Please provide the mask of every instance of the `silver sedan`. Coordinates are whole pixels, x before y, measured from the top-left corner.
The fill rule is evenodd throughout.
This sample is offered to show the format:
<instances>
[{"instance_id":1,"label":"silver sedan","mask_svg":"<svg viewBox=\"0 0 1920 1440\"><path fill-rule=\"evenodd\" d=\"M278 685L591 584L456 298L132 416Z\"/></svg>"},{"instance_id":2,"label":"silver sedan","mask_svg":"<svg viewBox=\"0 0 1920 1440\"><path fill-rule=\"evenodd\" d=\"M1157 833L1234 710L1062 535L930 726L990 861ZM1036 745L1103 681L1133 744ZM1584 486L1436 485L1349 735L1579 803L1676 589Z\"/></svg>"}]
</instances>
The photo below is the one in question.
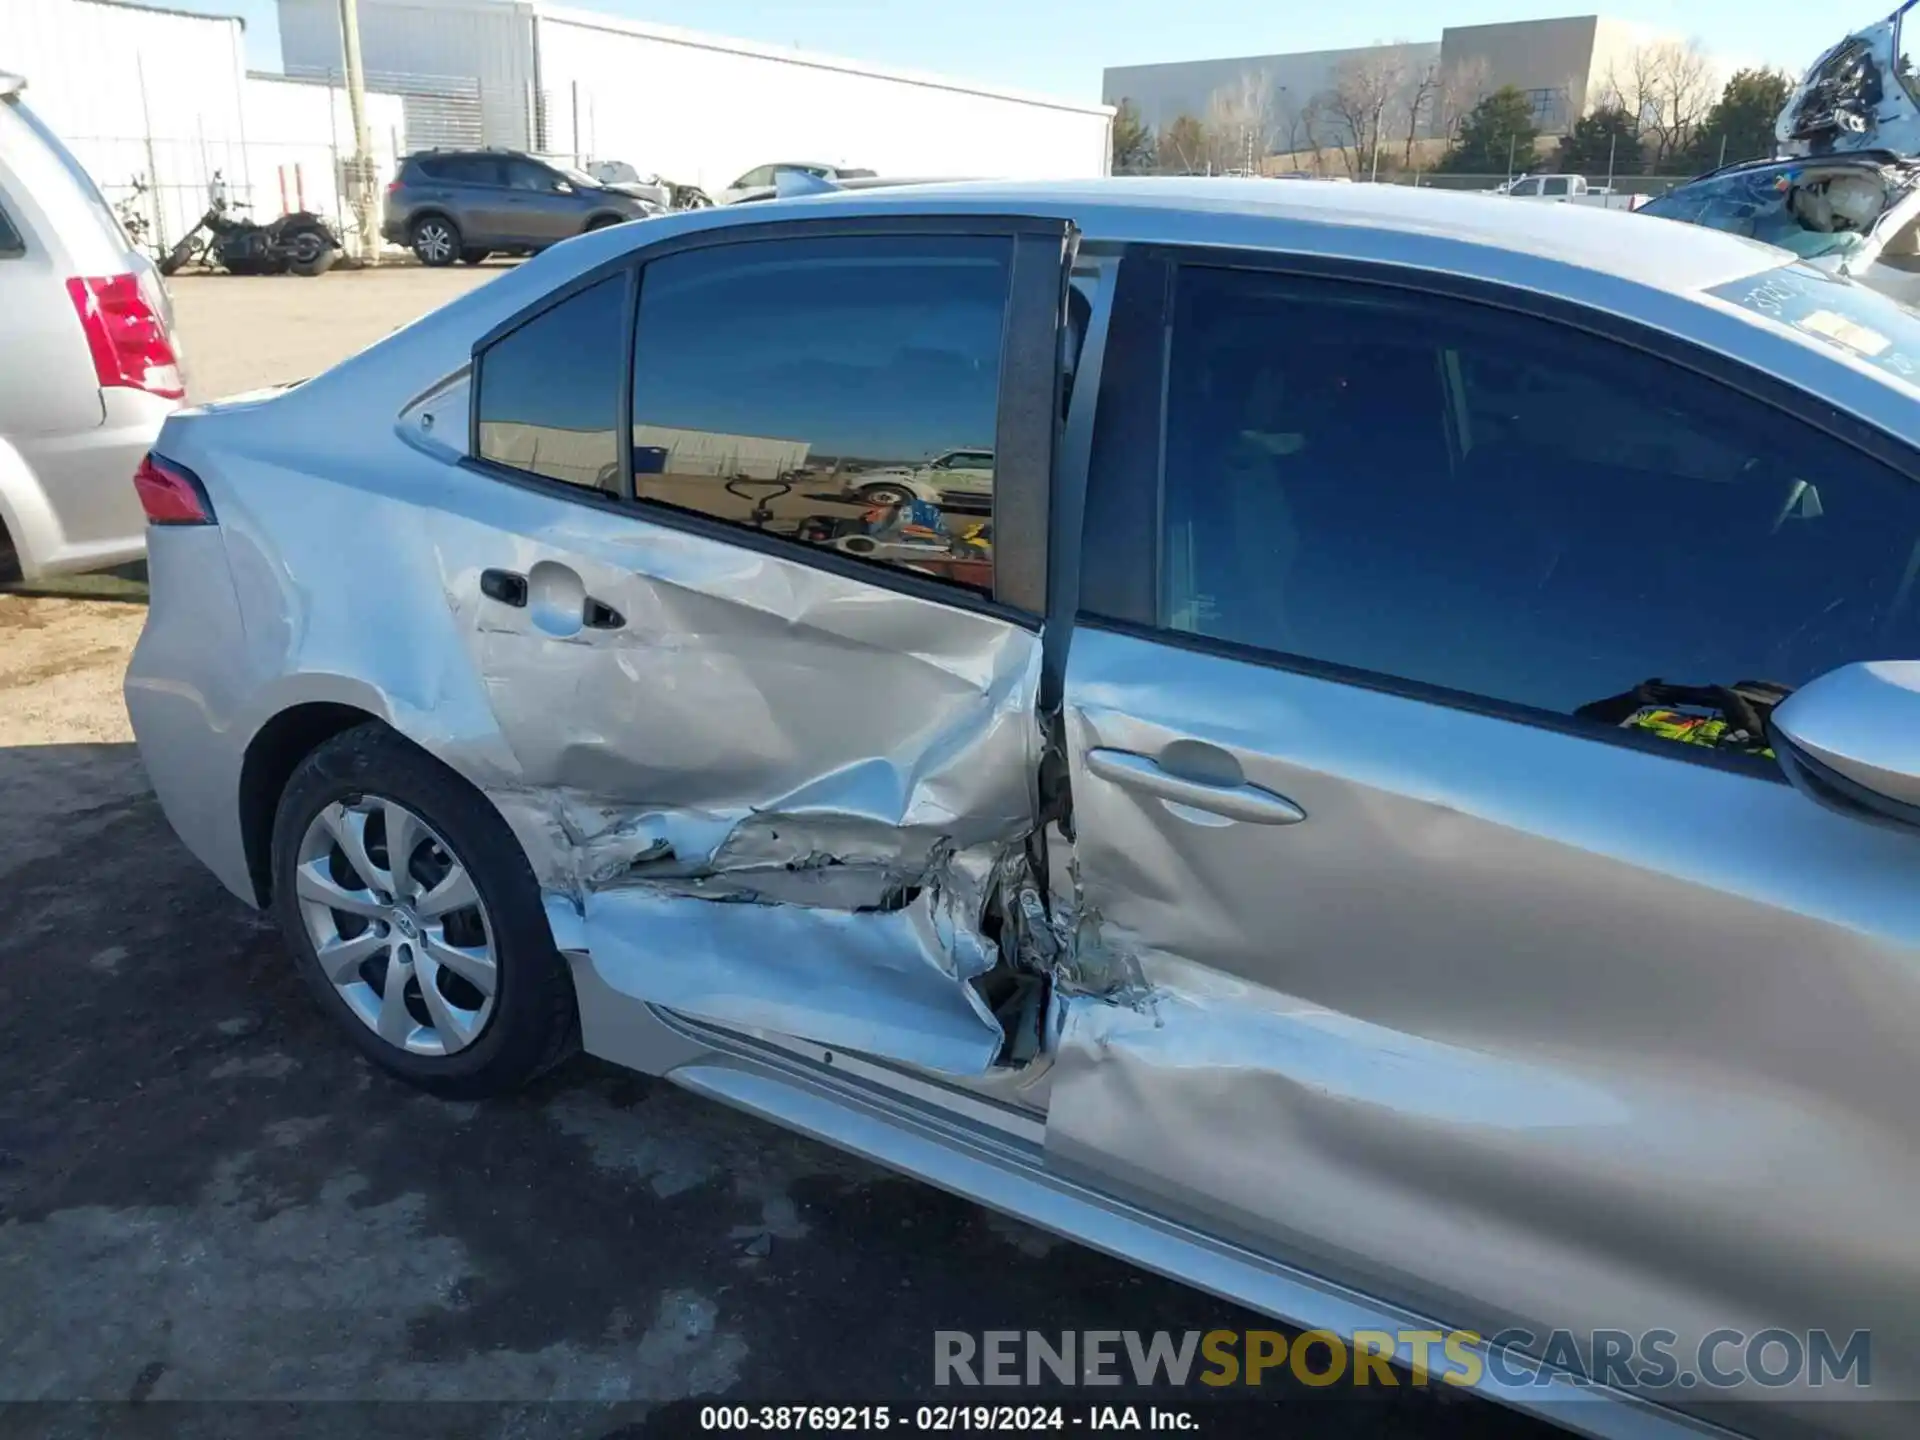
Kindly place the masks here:
<instances>
[{"instance_id":1,"label":"silver sedan","mask_svg":"<svg viewBox=\"0 0 1920 1440\"><path fill-rule=\"evenodd\" d=\"M443 1096L507 1091L584 1047L1309 1328L1348 1374L1381 1357L1590 1431L1892 1432L1920 1384L1920 753L1920 321L1880 296L1753 242L1621 214L1386 187L1217 181L880 188L674 216L571 240L296 389L174 416L142 471L154 604L125 689L145 764L174 829L243 904L272 911L318 1002L374 1063ZM990 506L861 494L859 475L921 469L953 451L992 453Z\"/></svg>"}]
</instances>

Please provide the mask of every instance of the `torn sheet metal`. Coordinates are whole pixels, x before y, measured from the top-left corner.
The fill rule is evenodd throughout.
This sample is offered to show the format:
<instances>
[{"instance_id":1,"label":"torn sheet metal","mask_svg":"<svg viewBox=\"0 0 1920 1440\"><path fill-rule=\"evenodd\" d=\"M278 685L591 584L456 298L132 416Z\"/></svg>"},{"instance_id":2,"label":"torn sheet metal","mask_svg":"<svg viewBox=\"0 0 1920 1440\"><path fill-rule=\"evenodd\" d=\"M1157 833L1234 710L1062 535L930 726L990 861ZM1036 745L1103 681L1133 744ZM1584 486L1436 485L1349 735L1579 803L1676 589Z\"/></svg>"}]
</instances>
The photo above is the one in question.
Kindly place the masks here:
<instances>
[{"instance_id":1,"label":"torn sheet metal","mask_svg":"<svg viewBox=\"0 0 1920 1440\"><path fill-rule=\"evenodd\" d=\"M963 1076L987 1071L1008 1043L975 980L1001 962L1000 895L1017 890L1037 804L1039 635L1013 622L707 537L568 506L479 524L451 511L435 515L443 582L499 732L461 757L521 840L562 934L575 939L608 984L639 1000L719 1024L778 1032ZM482 567L525 576L524 604L487 599L477 584ZM537 505L513 487L498 487L504 510ZM609 611L620 624L588 627L582 615ZM516 536L520 554L501 554L501 534Z\"/></svg>"},{"instance_id":2,"label":"torn sheet metal","mask_svg":"<svg viewBox=\"0 0 1920 1440\"><path fill-rule=\"evenodd\" d=\"M1807 71L1776 122L1776 136L1787 154L1819 154L1878 149L1909 156L1920 154L1920 87L1911 70L1902 31L1915 8L1915 0L1906 0L1892 15L1853 34L1821 55Z\"/></svg>"},{"instance_id":3,"label":"torn sheet metal","mask_svg":"<svg viewBox=\"0 0 1920 1440\"><path fill-rule=\"evenodd\" d=\"M580 591L624 618L618 630L586 629L567 607L498 605L478 594L477 569L502 567L498 530L445 516L441 549L450 602L471 622L463 627L510 759L476 751L470 766L524 843L541 885L583 898L596 890L661 881L710 881L711 893L848 909L892 903L950 856L1019 842L1032 828L1039 741L1034 715L1040 657L1039 636L1013 623L699 536L585 512L579 530L527 542L518 573L568 571Z\"/></svg>"},{"instance_id":4,"label":"torn sheet metal","mask_svg":"<svg viewBox=\"0 0 1920 1440\"><path fill-rule=\"evenodd\" d=\"M855 913L746 903L715 903L633 887L593 894L585 904L584 939L600 977L618 991L691 1017L740 1029L778 1033L960 1076L986 1074L1003 1048L1003 1033L975 988L946 974L955 935L935 891L926 891L900 911Z\"/></svg>"}]
</instances>

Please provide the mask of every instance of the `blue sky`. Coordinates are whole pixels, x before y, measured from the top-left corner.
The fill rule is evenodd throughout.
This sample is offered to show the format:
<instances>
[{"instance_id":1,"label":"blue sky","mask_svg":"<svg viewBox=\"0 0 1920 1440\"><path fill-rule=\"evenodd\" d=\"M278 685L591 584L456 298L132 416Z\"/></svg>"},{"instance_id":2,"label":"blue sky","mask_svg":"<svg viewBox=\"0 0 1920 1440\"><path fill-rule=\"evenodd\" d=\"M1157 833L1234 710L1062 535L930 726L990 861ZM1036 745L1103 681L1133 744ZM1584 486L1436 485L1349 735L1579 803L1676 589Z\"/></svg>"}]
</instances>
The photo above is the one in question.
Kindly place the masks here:
<instances>
[{"instance_id":1,"label":"blue sky","mask_svg":"<svg viewBox=\"0 0 1920 1440\"><path fill-rule=\"evenodd\" d=\"M1700 39L1710 50L1800 70L1823 48L1892 9L1893 0L1866 0L1830 8L1800 0L1495 0L1362 0L1345 6L1313 0L997 0L569 0L577 6L729 35L1088 100L1098 100L1103 66L1343 47L1390 39L1438 39L1440 27L1595 12L1667 28ZM167 0L173 7L244 16L249 29L249 63L258 69L280 68L274 0Z\"/></svg>"}]
</instances>

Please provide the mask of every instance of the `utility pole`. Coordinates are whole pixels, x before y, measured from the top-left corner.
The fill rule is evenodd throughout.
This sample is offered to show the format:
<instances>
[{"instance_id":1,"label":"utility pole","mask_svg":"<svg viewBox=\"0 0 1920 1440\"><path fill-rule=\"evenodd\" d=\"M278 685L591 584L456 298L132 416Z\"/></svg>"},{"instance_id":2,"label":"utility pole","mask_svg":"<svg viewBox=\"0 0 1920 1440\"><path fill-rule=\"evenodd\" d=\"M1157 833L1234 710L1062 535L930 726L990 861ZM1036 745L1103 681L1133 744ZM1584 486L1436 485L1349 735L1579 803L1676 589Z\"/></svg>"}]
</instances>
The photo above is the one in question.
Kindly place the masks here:
<instances>
[{"instance_id":1,"label":"utility pole","mask_svg":"<svg viewBox=\"0 0 1920 1440\"><path fill-rule=\"evenodd\" d=\"M365 81L361 52L356 0L339 0L350 116L354 134L354 153L348 165L349 203L357 224L359 257L364 265L377 266L380 251L374 193L375 169L366 110Z\"/></svg>"},{"instance_id":2,"label":"utility pole","mask_svg":"<svg viewBox=\"0 0 1920 1440\"><path fill-rule=\"evenodd\" d=\"M1610 137L1610 146L1607 185L1610 193L1615 183L1617 152L1618 132L1616 128Z\"/></svg>"}]
</instances>

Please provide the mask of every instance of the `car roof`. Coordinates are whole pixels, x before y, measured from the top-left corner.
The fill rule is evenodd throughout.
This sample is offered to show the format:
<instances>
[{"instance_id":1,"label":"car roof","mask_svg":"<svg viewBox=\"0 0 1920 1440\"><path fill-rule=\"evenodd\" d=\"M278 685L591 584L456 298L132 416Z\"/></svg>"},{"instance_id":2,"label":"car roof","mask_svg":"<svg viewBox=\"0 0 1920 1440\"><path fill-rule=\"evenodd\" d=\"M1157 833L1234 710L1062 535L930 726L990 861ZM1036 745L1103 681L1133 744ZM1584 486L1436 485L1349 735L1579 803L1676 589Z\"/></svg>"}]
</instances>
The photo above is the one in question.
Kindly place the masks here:
<instances>
[{"instance_id":1,"label":"car roof","mask_svg":"<svg viewBox=\"0 0 1920 1440\"><path fill-rule=\"evenodd\" d=\"M453 148L449 147L418 150L402 157L406 161L459 158L512 158L538 160L544 158L531 152L503 147L485 147Z\"/></svg>"},{"instance_id":2,"label":"car roof","mask_svg":"<svg viewBox=\"0 0 1920 1440\"><path fill-rule=\"evenodd\" d=\"M762 201L733 218L735 223L766 222L779 213L899 214L920 211L1053 215L1072 221L1088 238L1283 248L1339 253L1344 232L1368 232L1377 237L1435 240L1550 261L1677 293L1698 292L1793 260L1784 250L1722 232L1595 207L1519 205L1499 196L1388 184L1325 185L1299 179L1225 179L1198 177L1117 177L1067 181L937 182L853 188L840 192ZM709 223L723 224L738 207L722 207Z\"/></svg>"}]
</instances>

